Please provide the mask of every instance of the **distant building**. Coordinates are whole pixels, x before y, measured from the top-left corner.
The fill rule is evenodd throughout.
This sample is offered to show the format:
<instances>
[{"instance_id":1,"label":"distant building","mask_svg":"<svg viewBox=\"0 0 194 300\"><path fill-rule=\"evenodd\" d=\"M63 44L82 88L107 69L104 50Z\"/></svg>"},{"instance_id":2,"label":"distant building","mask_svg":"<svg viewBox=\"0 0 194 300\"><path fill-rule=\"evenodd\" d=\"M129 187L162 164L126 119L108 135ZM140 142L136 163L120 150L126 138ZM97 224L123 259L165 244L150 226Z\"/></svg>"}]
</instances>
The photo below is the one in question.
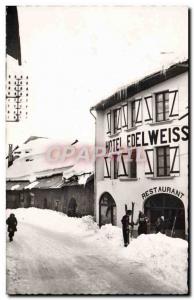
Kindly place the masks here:
<instances>
[{"instance_id":1,"label":"distant building","mask_svg":"<svg viewBox=\"0 0 194 300\"><path fill-rule=\"evenodd\" d=\"M94 215L94 179L92 174L84 174L78 177L83 181L80 183L78 178L75 177L67 181L63 180L63 173L60 173L47 176L39 177L33 182L26 180L10 180L6 182L6 203L7 209L13 209L21 207L35 207L45 209L49 209L53 210L60 211L71 216L75 216ZM83 182L85 179L85 183Z\"/></svg>"},{"instance_id":2,"label":"distant building","mask_svg":"<svg viewBox=\"0 0 194 300\"><path fill-rule=\"evenodd\" d=\"M103 145L106 149L104 157L97 157L95 171L95 208L97 221L100 226L108 222L121 227L121 219L125 211L126 206L130 209L133 201L135 203L135 212L134 219L137 220L139 211L143 211L150 218L150 225L149 232L154 232L156 219L163 215L166 221L167 233L170 234L174 223L175 236L184 237L188 235L188 203L189 199L188 186L188 141L189 137L188 116L188 60L173 65L167 69L150 75L120 90L113 95L97 104L92 109L96 111L96 147Z\"/></svg>"},{"instance_id":3,"label":"distant building","mask_svg":"<svg viewBox=\"0 0 194 300\"><path fill-rule=\"evenodd\" d=\"M82 162L74 162L73 157L70 162L63 161L55 162L50 162L46 160L46 151L48 145L53 143L47 139L37 138L29 138L21 147L19 147L13 152L19 156L7 170L6 191L6 205L7 209L13 209L21 207L35 207L45 209L50 209L62 212L71 216L75 216L94 215L94 183L93 166L89 164L82 164Z\"/></svg>"}]
</instances>

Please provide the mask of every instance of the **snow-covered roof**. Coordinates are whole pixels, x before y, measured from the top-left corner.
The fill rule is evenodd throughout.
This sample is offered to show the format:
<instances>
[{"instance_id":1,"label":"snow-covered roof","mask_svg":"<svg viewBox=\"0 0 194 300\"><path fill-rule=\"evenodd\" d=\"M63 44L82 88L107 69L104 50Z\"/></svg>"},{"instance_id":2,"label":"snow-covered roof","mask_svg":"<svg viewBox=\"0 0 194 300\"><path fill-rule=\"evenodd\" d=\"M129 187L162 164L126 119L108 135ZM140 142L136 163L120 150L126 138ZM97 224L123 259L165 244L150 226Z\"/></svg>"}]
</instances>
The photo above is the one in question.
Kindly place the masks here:
<instances>
[{"instance_id":1,"label":"snow-covered roof","mask_svg":"<svg viewBox=\"0 0 194 300\"><path fill-rule=\"evenodd\" d=\"M25 180L26 181L6 181L6 190L12 190L10 191L17 190L23 190L26 186L30 184L30 182Z\"/></svg>"},{"instance_id":2,"label":"snow-covered roof","mask_svg":"<svg viewBox=\"0 0 194 300\"><path fill-rule=\"evenodd\" d=\"M28 185L23 188L25 189L31 189L37 186L39 182L37 181L35 181L33 182Z\"/></svg>"},{"instance_id":3,"label":"snow-covered roof","mask_svg":"<svg viewBox=\"0 0 194 300\"><path fill-rule=\"evenodd\" d=\"M84 173L77 176L71 176L67 178L63 178L63 174L62 172L60 173L47 176L38 177L32 182L24 180L10 181L10 180L6 182L6 190L21 190L42 189L56 189L61 188L66 186L79 185L86 185L86 184L94 179L93 173Z\"/></svg>"},{"instance_id":4,"label":"snow-covered roof","mask_svg":"<svg viewBox=\"0 0 194 300\"><path fill-rule=\"evenodd\" d=\"M57 174L50 176L41 177L37 178L36 183L35 187L34 185L33 187L37 189L59 188L62 187L63 183L63 180L62 173L58 174Z\"/></svg>"},{"instance_id":5,"label":"snow-covered roof","mask_svg":"<svg viewBox=\"0 0 194 300\"><path fill-rule=\"evenodd\" d=\"M90 174L94 172L94 169L92 164L84 161L80 161L80 162L74 165L70 168L69 169L65 169L63 172L63 177L66 179L70 178L75 175L77 176L81 176L82 174L84 175L89 173Z\"/></svg>"},{"instance_id":6,"label":"snow-covered roof","mask_svg":"<svg viewBox=\"0 0 194 300\"><path fill-rule=\"evenodd\" d=\"M11 190L15 190L19 189L20 185L18 184L14 185L11 187Z\"/></svg>"},{"instance_id":7,"label":"snow-covered roof","mask_svg":"<svg viewBox=\"0 0 194 300\"><path fill-rule=\"evenodd\" d=\"M185 60L183 61L179 61L173 64L167 66L153 73L149 74L138 80L122 87L109 97L101 101L93 107L90 109L102 110L106 109L121 102L122 101L127 99L142 91L162 82L166 80L174 77L188 71L189 66L188 61L189 60Z\"/></svg>"},{"instance_id":8,"label":"snow-covered roof","mask_svg":"<svg viewBox=\"0 0 194 300\"><path fill-rule=\"evenodd\" d=\"M80 185L84 185L88 182L87 181L91 176L91 174L84 174L78 178L78 182Z\"/></svg>"},{"instance_id":9,"label":"snow-covered roof","mask_svg":"<svg viewBox=\"0 0 194 300\"><path fill-rule=\"evenodd\" d=\"M64 141L60 140L49 139L43 138L36 138L28 139L27 144L26 142L16 149L17 155L19 152L19 158L13 161L13 165L7 168L6 177L7 179L16 180L30 180L32 183L37 177L46 176L51 176L60 172L63 173L65 178L68 178L76 174L77 175L90 172L94 172L94 166L92 161L87 162L81 159L78 161L76 161L77 156L71 156L67 158L62 156L57 159L50 159L49 154L50 149L56 149L56 152L66 146ZM78 146L73 146L77 149L81 147L81 143L78 143Z\"/></svg>"}]
</instances>

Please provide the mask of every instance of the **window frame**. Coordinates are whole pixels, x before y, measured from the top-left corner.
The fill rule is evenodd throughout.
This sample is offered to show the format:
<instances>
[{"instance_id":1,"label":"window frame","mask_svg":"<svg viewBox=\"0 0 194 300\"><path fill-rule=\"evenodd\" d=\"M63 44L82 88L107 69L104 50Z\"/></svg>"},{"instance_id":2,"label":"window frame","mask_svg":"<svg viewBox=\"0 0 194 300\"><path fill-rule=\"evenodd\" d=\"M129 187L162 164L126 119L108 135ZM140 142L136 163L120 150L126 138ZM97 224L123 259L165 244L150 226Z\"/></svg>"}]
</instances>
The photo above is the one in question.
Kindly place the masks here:
<instances>
[{"instance_id":1,"label":"window frame","mask_svg":"<svg viewBox=\"0 0 194 300\"><path fill-rule=\"evenodd\" d=\"M156 147L156 176L159 177L170 177L170 147L169 145L167 146L162 146ZM159 166L159 158L162 157L163 157L163 166ZM158 151L160 150L163 149L163 155L158 155ZM160 173L159 169L163 169L163 174L160 174ZM167 157L169 157L169 163L168 165L168 161ZM168 148L168 152L167 154L167 150Z\"/></svg>"},{"instance_id":2,"label":"window frame","mask_svg":"<svg viewBox=\"0 0 194 300\"><path fill-rule=\"evenodd\" d=\"M169 107L169 90L164 90L166 91L162 91L155 93L155 121L159 123L160 122L168 121L169 119L170 114ZM162 103L162 110L161 112L158 108L159 103ZM162 120L160 120L158 119L158 115L161 115L161 113L163 117ZM158 96L161 95L162 95L162 100L158 101ZM168 103L168 110L166 110L166 103ZM168 98L166 99L165 95L168 95Z\"/></svg>"}]
</instances>

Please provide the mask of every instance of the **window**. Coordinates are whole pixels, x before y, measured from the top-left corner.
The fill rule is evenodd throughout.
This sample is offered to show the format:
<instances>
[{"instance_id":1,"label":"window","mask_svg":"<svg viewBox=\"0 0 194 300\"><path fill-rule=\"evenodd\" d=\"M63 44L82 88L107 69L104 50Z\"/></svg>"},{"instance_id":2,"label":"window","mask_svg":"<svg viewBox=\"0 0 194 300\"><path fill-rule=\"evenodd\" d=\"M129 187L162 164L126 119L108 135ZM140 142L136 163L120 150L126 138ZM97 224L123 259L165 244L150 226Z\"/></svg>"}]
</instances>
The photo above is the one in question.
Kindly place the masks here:
<instances>
[{"instance_id":1,"label":"window","mask_svg":"<svg viewBox=\"0 0 194 300\"><path fill-rule=\"evenodd\" d=\"M120 119L121 113L121 108L120 108L113 110L113 134L117 133L117 131L121 129L121 117Z\"/></svg>"},{"instance_id":2,"label":"window","mask_svg":"<svg viewBox=\"0 0 194 300\"><path fill-rule=\"evenodd\" d=\"M164 146L166 147L158 147L156 148L157 164L157 176L159 177L166 176L170 176L170 147L168 146Z\"/></svg>"},{"instance_id":3,"label":"window","mask_svg":"<svg viewBox=\"0 0 194 300\"><path fill-rule=\"evenodd\" d=\"M131 104L131 126L134 127L135 127L135 120L136 122L135 117L136 116L135 109L135 102L134 100Z\"/></svg>"},{"instance_id":4,"label":"window","mask_svg":"<svg viewBox=\"0 0 194 300\"><path fill-rule=\"evenodd\" d=\"M113 133L116 133L117 131L117 110L114 110L113 113Z\"/></svg>"},{"instance_id":5,"label":"window","mask_svg":"<svg viewBox=\"0 0 194 300\"><path fill-rule=\"evenodd\" d=\"M106 116L107 117L106 122L107 122L106 125L107 123L106 132L108 134L112 133L111 132L111 114L109 111Z\"/></svg>"},{"instance_id":6,"label":"window","mask_svg":"<svg viewBox=\"0 0 194 300\"><path fill-rule=\"evenodd\" d=\"M129 169L129 177L132 178L136 178L137 174L137 170L136 155L136 149L132 149L130 153Z\"/></svg>"},{"instance_id":7,"label":"window","mask_svg":"<svg viewBox=\"0 0 194 300\"><path fill-rule=\"evenodd\" d=\"M136 149L129 149L128 153L122 153L119 161L118 168L118 176L120 177L137 178L137 170L136 153Z\"/></svg>"},{"instance_id":8,"label":"window","mask_svg":"<svg viewBox=\"0 0 194 300\"><path fill-rule=\"evenodd\" d=\"M159 122L164 121L169 119L169 92L161 92L156 94L156 99L155 103L156 107L156 122Z\"/></svg>"},{"instance_id":9,"label":"window","mask_svg":"<svg viewBox=\"0 0 194 300\"><path fill-rule=\"evenodd\" d=\"M112 159L113 167L113 179L117 179L118 177L118 155L113 155Z\"/></svg>"}]
</instances>

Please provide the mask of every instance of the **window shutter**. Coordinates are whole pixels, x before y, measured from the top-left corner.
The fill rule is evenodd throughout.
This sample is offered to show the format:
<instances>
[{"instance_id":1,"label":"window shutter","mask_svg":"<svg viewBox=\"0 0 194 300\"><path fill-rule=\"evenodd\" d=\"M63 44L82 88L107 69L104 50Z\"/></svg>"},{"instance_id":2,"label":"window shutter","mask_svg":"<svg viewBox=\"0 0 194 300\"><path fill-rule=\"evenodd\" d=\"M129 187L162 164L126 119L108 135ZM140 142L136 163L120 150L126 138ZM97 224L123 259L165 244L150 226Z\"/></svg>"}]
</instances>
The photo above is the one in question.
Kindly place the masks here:
<instances>
[{"instance_id":1,"label":"window shutter","mask_svg":"<svg viewBox=\"0 0 194 300\"><path fill-rule=\"evenodd\" d=\"M135 123L138 124L142 123L142 99L137 99L139 100L135 100Z\"/></svg>"},{"instance_id":2,"label":"window shutter","mask_svg":"<svg viewBox=\"0 0 194 300\"><path fill-rule=\"evenodd\" d=\"M144 117L145 122L149 123L153 121L153 99L152 95L145 97L144 100L144 107L143 111Z\"/></svg>"},{"instance_id":3,"label":"window shutter","mask_svg":"<svg viewBox=\"0 0 194 300\"><path fill-rule=\"evenodd\" d=\"M111 176L111 157L104 157L104 178L110 178Z\"/></svg>"},{"instance_id":4,"label":"window shutter","mask_svg":"<svg viewBox=\"0 0 194 300\"><path fill-rule=\"evenodd\" d=\"M170 175L173 176L179 176L180 174L180 150L178 146L173 146L175 147L170 147Z\"/></svg>"},{"instance_id":5,"label":"window shutter","mask_svg":"<svg viewBox=\"0 0 194 300\"><path fill-rule=\"evenodd\" d=\"M128 176L128 170L129 162L128 153L122 153L120 156L119 162L119 166L118 175L120 177Z\"/></svg>"},{"instance_id":6,"label":"window shutter","mask_svg":"<svg viewBox=\"0 0 194 300\"><path fill-rule=\"evenodd\" d=\"M172 118L178 117L179 113L178 104L178 90L176 89L172 90L170 90L169 93L169 119L174 119Z\"/></svg>"},{"instance_id":7,"label":"window shutter","mask_svg":"<svg viewBox=\"0 0 194 300\"><path fill-rule=\"evenodd\" d=\"M127 104L123 106L122 107L122 127L128 127L128 104Z\"/></svg>"},{"instance_id":8,"label":"window shutter","mask_svg":"<svg viewBox=\"0 0 194 300\"><path fill-rule=\"evenodd\" d=\"M154 149L147 149L143 150L145 151L145 175L148 177L153 177L154 175L154 165L153 167L154 159Z\"/></svg>"},{"instance_id":9,"label":"window shutter","mask_svg":"<svg viewBox=\"0 0 194 300\"><path fill-rule=\"evenodd\" d=\"M111 114L109 111L106 116L107 117L106 122L106 132L107 134L111 133Z\"/></svg>"}]
</instances>

